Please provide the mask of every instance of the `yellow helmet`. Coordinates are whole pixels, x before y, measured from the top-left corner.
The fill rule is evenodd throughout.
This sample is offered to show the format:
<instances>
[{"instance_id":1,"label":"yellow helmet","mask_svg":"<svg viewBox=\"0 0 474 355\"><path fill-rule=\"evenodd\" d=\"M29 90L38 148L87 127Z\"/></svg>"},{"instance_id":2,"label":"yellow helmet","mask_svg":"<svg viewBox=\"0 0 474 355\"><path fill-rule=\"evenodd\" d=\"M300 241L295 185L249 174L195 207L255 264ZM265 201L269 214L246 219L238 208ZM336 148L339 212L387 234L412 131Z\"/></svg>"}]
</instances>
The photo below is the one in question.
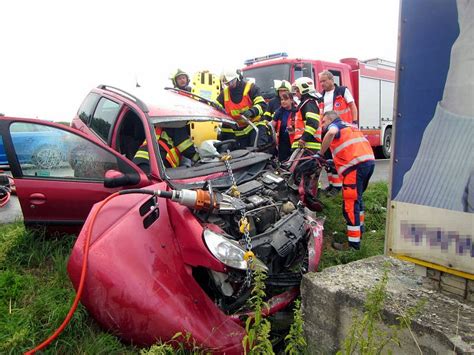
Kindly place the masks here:
<instances>
[{"instance_id":1,"label":"yellow helmet","mask_svg":"<svg viewBox=\"0 0 474 355\"><path fill-rule=\"evenodd\" d=\"M293 89L297 88L302 95L315 92L314 80L308 77L300 77L293 82L292 87Z\"/></svg>"}]
</instances>

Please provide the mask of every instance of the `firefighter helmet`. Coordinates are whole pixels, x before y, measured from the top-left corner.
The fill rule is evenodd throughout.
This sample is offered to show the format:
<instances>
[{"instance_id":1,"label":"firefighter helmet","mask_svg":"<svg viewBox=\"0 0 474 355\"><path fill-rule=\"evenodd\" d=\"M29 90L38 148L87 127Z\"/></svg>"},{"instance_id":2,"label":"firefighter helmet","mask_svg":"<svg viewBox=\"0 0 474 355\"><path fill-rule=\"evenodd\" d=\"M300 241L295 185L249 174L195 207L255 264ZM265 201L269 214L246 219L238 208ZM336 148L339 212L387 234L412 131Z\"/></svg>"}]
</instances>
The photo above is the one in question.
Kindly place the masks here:
<instances>
[{"instance_id":1,"label":"firefighter helmet","mask_svg":"<svg viewBox=\"0 0 474 355\"><path fill-rule=\"evenodd\" d=\"M228 84L230 82L235 79L242 79L242 75L240 69L226 69L228 70L223 70L221 74L221 80L224 84Z\"/></svg>"},{"instance_id":2,"label":"firefighter helmet","mask_svg":"<svg viewBox=\"0 0 474 355\"><path fill-rule=\"evenodd\" d=\"M313 93L317 90L315 90L314 82L311 78L305 77L300 77L293 82L292 87L294 90L296 87L299 91L301 95L310 94L308 93Z\"/></svg>"},{"instance_id":3,"label":"firefighter helmet","mask_svg":"<svg viewBox=\"0 0 474 355\"><path fill-rule=\"evenodd\" d=\"M182 70L178 68L171 76L170 79L172 82L174 87L178 87L177 82L177 77L182 75L186 76L187 80L187 82L185 86L188 86L190 81L189 75L185 72Z\"/></svg>"},{"instance_id":4,"label":"firefighter helmet","mask_svg":"<svg viewBox=\"0 0 474 355\"><path fill-rule=\"evenodd\" d=\"M292 87L290 83L291 82L289 82L285 80L281 80L278 86L276 86L276 89L277 93L281 90L285 90L289 92L291 92Z\"/></svg>"}]
</instances>

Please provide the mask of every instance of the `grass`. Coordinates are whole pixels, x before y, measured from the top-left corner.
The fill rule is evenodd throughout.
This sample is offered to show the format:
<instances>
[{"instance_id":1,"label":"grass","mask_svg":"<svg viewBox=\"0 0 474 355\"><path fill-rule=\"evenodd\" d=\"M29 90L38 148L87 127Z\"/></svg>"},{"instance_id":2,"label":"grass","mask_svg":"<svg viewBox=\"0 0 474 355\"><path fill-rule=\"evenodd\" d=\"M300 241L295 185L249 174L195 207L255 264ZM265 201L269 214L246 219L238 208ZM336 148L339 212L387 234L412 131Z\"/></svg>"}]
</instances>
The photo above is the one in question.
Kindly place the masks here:
<instances>
[{"instance_id":1,"label":"grass","mask_svg":"<svg viewBox=\"0 0 474 355\"><path fill-rule=\"evenodd\" d=\"M74 297L75 293L67 275L66 265L75 237L49 238L25 231L23 225L17 224L0 226L0 353L20 354L32 348L50 336L65 318ZM116 337L103 331L88 315L85 309L80 305L69 324L58 339L45 349L44 354L89 354L138 353L138 348L123 345Z\"/></svg>"},{"instance_id":2,"label":"grass","mask_svg":"<svg viewBox=\"0 0 474 355\"><path fill-rule=\"evenodd\" d=\"M66 266L69 255L75 240L74 235L58 238L47 238L40 234L33 234L26 231L21 223L0 225L0 354L21 354L37 345L50 336L62 322L69 309L75 294L66 272ZM322 199L325 206L325 248L320 265L320 269L383 253L387 190L387 183L375 183L370 185L364 196L366 203L366 230L360 251L337 252L331 249L330 244L332 240L345 241L345 224L341 210L341 196ZM137 354L141 351L136 347L122 344L117 337L104 331L88 315L85 309L80 304L70 323L58 339L45 349L44 354Z\"/></svg>"},{"instance_id":3,"label":"grass","mask_svg":"<svg viewBox=\"0 0 474 355\"><path fill-rule=\"evenodd\" d=\"M342 264L376 255L383 254L385 233L386 210L388 191L387 183L381 182L370 184L364 195L364 202L366 207L365 214L365 221L366 231L363 236L361 244L361 249L357 251L351 250L341 252L334 250L331 246L331 241L342 242L347 242L346 231L346 223L342 214L342 194L332 197L320 196L324 206L323 214L326 218L324 225L324 249L319 268L321 270L327 267Z\"/></svg>"}]
</instances>

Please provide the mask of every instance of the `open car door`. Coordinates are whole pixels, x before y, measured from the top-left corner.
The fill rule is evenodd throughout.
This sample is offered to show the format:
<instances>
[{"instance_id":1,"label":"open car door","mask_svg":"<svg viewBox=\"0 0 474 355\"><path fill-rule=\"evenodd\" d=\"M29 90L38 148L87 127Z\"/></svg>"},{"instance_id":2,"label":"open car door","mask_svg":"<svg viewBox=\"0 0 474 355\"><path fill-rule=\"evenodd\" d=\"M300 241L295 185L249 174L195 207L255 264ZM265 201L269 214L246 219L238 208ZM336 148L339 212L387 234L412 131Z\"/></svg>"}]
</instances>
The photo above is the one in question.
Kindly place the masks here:
<instances>
[{"instance_id":1,"label":"open car door","mask_svg":"<svg viewBox=\"0 0 474 355\"><path fill-rule=\"evenodd\" d=\"M18 197L26 226L45 226L49 232L57 230L70 233L77 233L83 224L93 204L105 198L112 193L123 188L137 188L151 184L148 178L138 167L115 151L89 138L75 129L54 123L33 119L25 119L6 117L0 117L0 141L4 147L15 183Z\"/></svg>"}]
</instances>

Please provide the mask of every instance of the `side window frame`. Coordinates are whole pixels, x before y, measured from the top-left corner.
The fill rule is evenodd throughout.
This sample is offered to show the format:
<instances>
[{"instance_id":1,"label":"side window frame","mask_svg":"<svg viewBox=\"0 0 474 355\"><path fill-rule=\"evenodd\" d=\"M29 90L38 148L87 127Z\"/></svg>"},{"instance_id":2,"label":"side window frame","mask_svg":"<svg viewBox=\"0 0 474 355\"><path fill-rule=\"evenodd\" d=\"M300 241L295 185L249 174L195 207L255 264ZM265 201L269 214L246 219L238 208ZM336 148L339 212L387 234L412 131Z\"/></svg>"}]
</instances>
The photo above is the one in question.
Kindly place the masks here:
<instances>
[{"instance_id":1,"label":"side window frame","mask_svg":"<svg viewBox=\"0 0 474 355\"><path fill-rule=\"evenodd\" d=\"M96 93L90 92L86 97L79 108L77 112L77 115L82 122L88 126L89 126L90 123L94 112L96 108L100 98L100 95Z\"/></svg>"},{"instance_id":2,"label":"side window frame","mask_svg":"<svg viewBox=\"0 0 474 355\"><path fill-rule=\"evenodd\" d=\"M106 144L110 142L113 132L116 121L119 116L123 106L121 103L111 99L108 97L102 96L98 101L95 108L94 112L90 120L89 128ZM105 106L100 104L103 102L106 103L112 103L116 105L116 112L111 112L114 114L108 119L103 119L102 115L105 111L101 109ZM107 131L107 133L103 132L100 132L99 127L95 127L93 123L98 122L99 119L103 121L103 124L108 125L108 127L104 127ZM101 116L98 116L99 112Z\"/></svg>"}]
</instances>

